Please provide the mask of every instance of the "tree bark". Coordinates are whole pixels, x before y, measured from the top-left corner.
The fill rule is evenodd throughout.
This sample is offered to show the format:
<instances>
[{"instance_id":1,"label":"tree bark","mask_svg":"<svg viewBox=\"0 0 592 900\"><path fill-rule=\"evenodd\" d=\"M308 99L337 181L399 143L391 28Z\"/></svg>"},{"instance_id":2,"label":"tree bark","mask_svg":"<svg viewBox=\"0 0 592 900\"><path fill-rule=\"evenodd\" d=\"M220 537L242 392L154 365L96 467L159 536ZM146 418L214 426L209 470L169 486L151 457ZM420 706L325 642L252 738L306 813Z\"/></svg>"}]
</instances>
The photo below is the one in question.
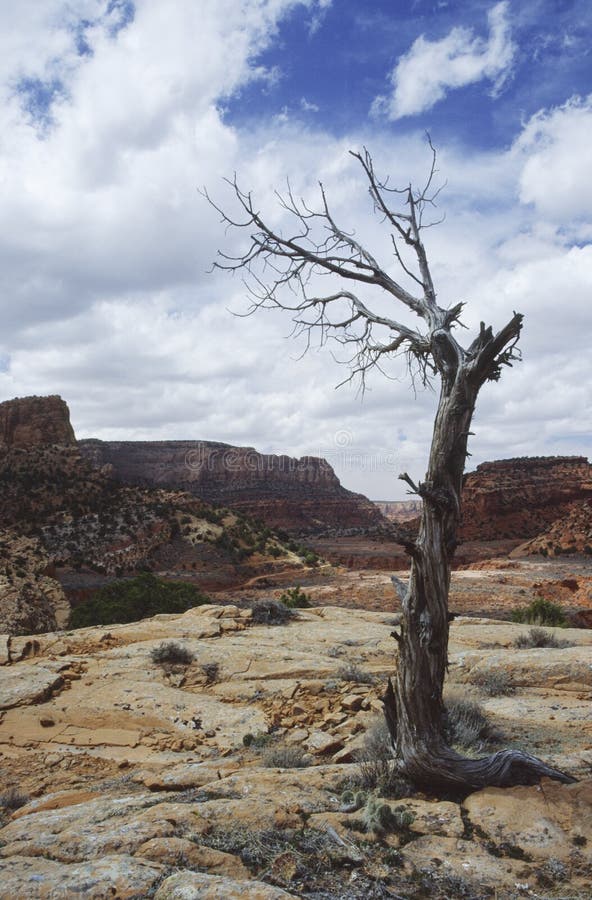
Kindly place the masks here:
<instances>
[{"instance_id":1,"label":"tree bark","mask_svg":"<svg viewBox=\"0 0 592 900\"><path fill-rule=\"evenodd\" d=\"M465 792L489 785L502 786L537 783L544 775L567 783L575 779L546 765L534 757L518 751L504 751L479 760L465 758L446 745L443 736L444 709L443 687L448 664L448 600L451 566L457 543L457 531L460 520L462 483L470 427L479 388L473 383L466 367L461 362L453 379L443 377L426 478L415 490L423 498L423 509L418 537L408 550L411 556L411 570L408 590L402 601L401 632L395 635L399 650L398 668L394 688L390 681L384 698L385 714L397 760L403 773L415 783L430 790Z\"/></svg>"}]
</instances>

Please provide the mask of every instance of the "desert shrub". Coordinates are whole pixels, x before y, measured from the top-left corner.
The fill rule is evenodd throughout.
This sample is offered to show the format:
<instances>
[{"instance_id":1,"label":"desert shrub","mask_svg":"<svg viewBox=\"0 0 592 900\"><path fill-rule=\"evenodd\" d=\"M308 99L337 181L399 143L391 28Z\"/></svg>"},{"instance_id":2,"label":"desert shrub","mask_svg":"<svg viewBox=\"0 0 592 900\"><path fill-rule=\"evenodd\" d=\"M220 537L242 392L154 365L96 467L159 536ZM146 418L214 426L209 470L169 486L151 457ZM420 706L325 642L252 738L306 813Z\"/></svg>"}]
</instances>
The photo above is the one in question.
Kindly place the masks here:
<instances>
[{"instance_id":1,"label":"desert shrub","mask_svg":"<svg viewBox=\"0 0 592 900\"><path fill-rule=\"evenodd\" d=\"M357 770L353 777L353 786L361 788L367 791L374 791L380 795L397 799L411 795L414 791L412 785L399 774L392 753L390 736L384 717L377 717L376 721L368 728L364 738L364 744L356 754Z\"/></svg>"},{"instance_id":2,"label":"desert shrub","mask_svg":"<svg viewBox=\"0 0 592 900\"><path fill-rule=\"evenodd\" d=\"M459 746L467 750L472 749L481 749L491 734L491 727L484 711L478 703L466 698L459 697L448 699L445 704L444 734L449 744Z\"/></svg>"},{"instance_id":3,"label":"desert shrub","mask_svg":"<svg viewBox=\"0 0 592 900\"><path fill-rule=\"evenodd\" d=\"M262 753L261 761L264 766L271 768L302 768L310 765L310 758L299 746L276 745L278 746L271 746Z\"/></svg>"},{"instance_id":4,"label":"desert shrub","mask_svg":"<svg viewBox=\"0 0 592 900\"><path fill-rule=\"evenodd\" d=\"M220 672L220 666L218 662L209 662L201 665L201 670L205 676L208 684L213 684L218 680Z\"/></svg>"},{"instance_id":5,"label":"desert shrub","mask_svg":"<svg viewBox=\"0 0 592 900\"><path fill-rule=\"evenodd\" d=\"M280 597L279 600L290 609L297 608L309 608L311 605L310 598L299 586L286 590Z\"/></svg>"},{"instance_id":6,"label":"desert shrub","mask_svg":"<svg viewBox=\"0 0 592 900\"><path fill-rule=\"evenodd\" d=\"M160 665L190 665L194 658L194 654L191 651L177 643L172 642L163 642L158 646L152 649L150 655L153 662Z\"/></svg>"},{"instance_id":7,"label":"desert shrub","mask_svg":"<svg viewBox=\"0 0 592 900\"><path fill-rule=\"evenodd\" d=\"M515 693L515 687L509 673L503 670L497 670L495 671L489 671L478 673L473 680L473 683L489 696L506 696Z\"/></svg>"},{"instance_id":8,"label":"desert shrub","mask_svg":"<svg viewBox=\"0 0 592 900\"><path fill-rule=\"evenodd\" d=\"M269 867L275 858L287 851L298 855L300 872L308 874L308 881L314 884L318 877L327 867L326 863L328 852L334 849L333 840L326 832L307 828L297 829L285 829L275 828L264 830L254 830L237 824L224 828L215 828L199 837L200 843L205 845L237 856L252 871L256 873Z\"/></svg>"},{"instance_id":9,"label":"desert shrub","mask_svg":"<svg viewBox=\"0 0 592 900\"><path fill-rule=\"evenodd\" d=\"M538 597L526 606L517 608L511 612L511 621L522 624L528 624L538 626L563 627L567 624L567 619L561 607L557 604L540 597Z\"/></svg>"},{"instance_id":10,"label":"desert shrub","mask_svg":"<svg viewBox=\"0 0 592 900\"><path fill-rule=\"evenodd\" d=\"M180 614L189 609L209 602L209 598L193 585L182 582L169 582L148 573L144 573L134 578L114 582L98 590L90 600L72 610L68 627L73 628L132 622L159 614Z\"/></svg>"},{"instance_id":11,"label":"desert shrub","mask_svg":"<svg viewBox=\"0 0 592 900\"><path fill-rule=\"evenodd\" d=\"M256 601L251 605L252 615L252 622L256 624L279 625L285 624L294 617L294 612L282 602L269 599L271 600L264 600Z\"/></svg>"},{"instance_id":12,"label":"desert shrub","mask_svg":"<svg viewBox=\"0 0 592 900\"><path fill-rule=\"evenodd\" d=\"M514 642L514 646L519 649L542 648L562 648L574 645L566 640L561 640L555 637L553 633L538 627L533 627L527 632L519 635Z\"/></svg>"},{"instance_id":13,"label":"desert shrub","mask_svg":"<svg viewBox=\"0 0 592 900\"><path fill-rule=\"evenodd\" d=\"M6 810L16 810L26 805L29 801L29 796L15 787L12 787L3 792L0 796L0 806Z\"/></svg>"},{"instance_id":14,"label":"desert shrub","mask_svg":"<svg viewBox=\"0 0 592 900\"><path fill-rule=\"evenodd\" d=\"M263 732L259 732L255 734L250 733L245 734L242 739L242 742L245 747L251 747L254 749L260 749L269 745L274 739L273 735Z\"/></svg>"},{"instance_id":15,"label":"desert shrub","mask_svg":"<svg viewBox=\"0 0 592 900\"><path fill-rule=\"evenodd\" d=\"M373 684L375 679L373 675L365 671L352 662L348 662L339 668L337 675L341 680L361 684Z\"/></svg>"}]
</instances>

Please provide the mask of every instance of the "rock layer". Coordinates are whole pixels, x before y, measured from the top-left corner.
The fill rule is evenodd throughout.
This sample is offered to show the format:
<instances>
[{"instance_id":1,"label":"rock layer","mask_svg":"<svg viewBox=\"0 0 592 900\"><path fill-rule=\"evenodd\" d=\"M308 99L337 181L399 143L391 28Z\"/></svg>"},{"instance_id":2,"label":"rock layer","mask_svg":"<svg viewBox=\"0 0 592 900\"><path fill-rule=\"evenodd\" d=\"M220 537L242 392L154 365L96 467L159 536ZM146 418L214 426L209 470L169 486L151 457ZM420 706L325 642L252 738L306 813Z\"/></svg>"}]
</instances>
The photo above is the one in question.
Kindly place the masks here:
<instances>
[{"instance_id":1,"label":"rock layer","mask_svg":"<svg viewBox=\"0 0 592 900\"><path fill-rule=\"evenodd\" d=\"M329 526L347 528L380 525L384 520L378 508L365 497L347 490L340 483L332 467L323 458L307 456L297 459L283 455L261 454L252 448L238 447L216 442L188 441L132 442L85 440L79 443L82 454L96 466L110 465L116 475L122 482L183 489L210 503L222 505L262 519L271 526L314 531Z\"/></svg>"},{"instance_id":2,"label":"rock layer","mask_svg":"<svg viewBox=\"0 0 592 900\"><path fill-rule=\"evenodd\" d=\"M463 540L494 540L504 538L532 538L548 528L551 523L568 514L573 507L592 497L592 467L586 457L539 457L512 459L483 463L465 477L463 492L463 522L461 534Z\"/></svg>"}]
</instances>

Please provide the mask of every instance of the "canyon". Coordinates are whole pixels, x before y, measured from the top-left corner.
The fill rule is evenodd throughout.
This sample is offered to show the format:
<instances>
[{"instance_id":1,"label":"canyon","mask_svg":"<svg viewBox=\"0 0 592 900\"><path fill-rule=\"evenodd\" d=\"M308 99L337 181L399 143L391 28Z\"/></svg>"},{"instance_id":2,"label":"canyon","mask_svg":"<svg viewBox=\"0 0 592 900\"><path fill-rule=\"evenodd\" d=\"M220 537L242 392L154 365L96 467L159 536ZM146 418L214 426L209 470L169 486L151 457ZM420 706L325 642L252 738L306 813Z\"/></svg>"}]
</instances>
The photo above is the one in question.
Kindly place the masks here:
<instances>
[{"instance_id":1,"label":"canyon","mask_svg":"<svg viewBox=\"0 0 592 900\"><path fill-rule=\"evenodd\" d=\"M207 502L228 507L245 514L263 519L269 526L301 531L317 531L327 527L364 528L381 525L384 520L378 508L367 499L344 488L327 461L318 457L308 456L298 459L283 455L262 454L250 447L237 447L222 443L199 441L100 441L92 439L77 442L82 456L97 467L109 465L114 475L123 483L182 489Z\"/></svg>"},{"instance_id":2,"label":"canyon","mask_svg":"<svg viewBox=\"0 0 592 900\"><path fill-rule=\"evenodd\" d=\"M449 667L444 691L448 709L472 710L479 723L468 748L460 730L454 747L479 756L509 745L531 751L577 778L577 783L481 790L462 798L430 796L392 778L380 699L397 666L394 632L409 565L396 533L417 528L418 501L376 505L343 489L329 465L316 458L291 459L210 442L76 442L64 401L4 403L0 451L0 896L57 899L81 892L91 900L143 897L279 900L322 896L325 900L497 898L586 896L592 876L592 726L592 539L590 466L585 458L520 459L483 464L465 478L463 536L452 575ZM85 604L97 588L142 572L201 587L211 599L180 614L163 614L128 623L68 629L69 608ZM550 646L529 646L529 626L510 622L513 612L542 598L559 606L568 627L545 629ZM277 622L261 619L257 609L283 608L282 596L297 585L310 605Z\"/></svg>"}]
</instances>

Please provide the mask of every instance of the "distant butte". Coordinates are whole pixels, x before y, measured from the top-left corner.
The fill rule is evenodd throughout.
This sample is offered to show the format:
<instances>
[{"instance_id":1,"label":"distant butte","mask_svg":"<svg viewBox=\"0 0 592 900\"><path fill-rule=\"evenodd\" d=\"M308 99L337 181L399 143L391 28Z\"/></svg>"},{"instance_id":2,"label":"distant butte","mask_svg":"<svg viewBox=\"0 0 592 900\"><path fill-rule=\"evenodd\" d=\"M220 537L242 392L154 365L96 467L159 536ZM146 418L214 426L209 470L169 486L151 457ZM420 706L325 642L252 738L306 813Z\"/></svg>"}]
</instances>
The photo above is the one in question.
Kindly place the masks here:
<instances>
[{"instance_id":1,"label":"distant butte","mask_svg":"<svg viewBox=\"0 0 592 900\"><path fill-rule=\"evenodd\" d=\"M25 448L50 444L71 445L77 442L71 425L68 406L62 398L56 395L42 397L34 396L14 399L0 403L0 445L17 448Z\"/></svg>"}]
</instances>

